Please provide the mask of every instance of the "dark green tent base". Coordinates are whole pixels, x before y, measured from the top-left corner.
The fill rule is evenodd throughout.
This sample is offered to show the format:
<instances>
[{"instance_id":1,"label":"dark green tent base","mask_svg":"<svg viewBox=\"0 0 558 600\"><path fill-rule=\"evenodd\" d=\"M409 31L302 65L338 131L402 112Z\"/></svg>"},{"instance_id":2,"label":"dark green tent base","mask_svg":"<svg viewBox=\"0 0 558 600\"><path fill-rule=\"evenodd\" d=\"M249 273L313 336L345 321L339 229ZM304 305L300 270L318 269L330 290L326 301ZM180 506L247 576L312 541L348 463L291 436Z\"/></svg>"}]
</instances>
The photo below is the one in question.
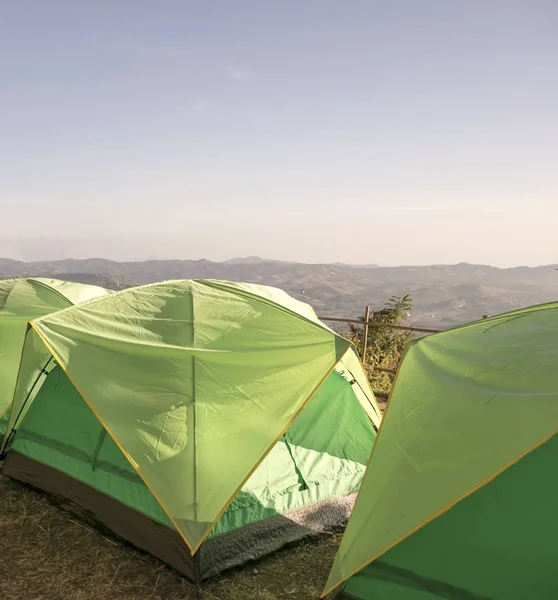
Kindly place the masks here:
<instances>
[{"instance_id":1,"label":"dark green tent base","mask_svg":"<svg viewBox=\"0 0 558 600\"><path fill-rule=\"evenodd\" d=\"M9 452L1 469L2 474L28 485L41 492L46 492L50 500L97 529L103 534L134 546L157 557L191 579L197 579L194 561L186 545L178 533L85 484L51 467L44 465L17 452Z\"/></svg>"},{"instance_id":2,"label":"dark green tent base","mask_svg":"<svg viewBox=\"0 0 558 600\"><path fill-rule=\"evenodd\" d=\"M368 567L369 575L373 574L373 578L393 584L401 590L407 589L420 592L422 594L427 594L431 599L450 600L492 600L487 596L481 596L463 588L448 584L444 582L420 575L412 571L382 562L383 561L377 560ZM354 596L345 591L341 591L335 600L359 600L360 596Z\"/></svg>"},{"instance_id":3,"label":"dark green tent base","mask_svg":"<svg viewBox=\"0 0 558 600\"><path fill-rule=\"evenodd\" d=\"M1 470L3 474L48 494L54 502L96 528L104 534L142 550L160 559L191 580L198 581L212 577L224 571L264 557L287 545L306 540L316 539L344 530L356 496L356 492L330 499L298 509L282 515L277 515L207 539L193 558L179 533L58 470L40 463L13 450L7 456Z\"/></svg>"}]
</instances>

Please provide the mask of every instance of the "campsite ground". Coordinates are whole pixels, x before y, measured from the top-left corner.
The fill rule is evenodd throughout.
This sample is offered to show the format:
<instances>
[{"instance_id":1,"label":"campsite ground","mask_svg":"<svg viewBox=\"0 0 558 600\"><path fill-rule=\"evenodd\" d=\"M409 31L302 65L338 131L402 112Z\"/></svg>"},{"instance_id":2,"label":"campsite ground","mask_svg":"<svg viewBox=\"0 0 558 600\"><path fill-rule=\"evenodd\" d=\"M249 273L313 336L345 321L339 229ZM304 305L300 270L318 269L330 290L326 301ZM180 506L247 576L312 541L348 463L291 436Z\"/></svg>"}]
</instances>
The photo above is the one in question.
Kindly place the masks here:
<instances>
[{"instance_id":1,"label":"campsite ground","mask_svg":"<svg viewBox=\"0 0 558 600\"><path fill-rule=\"evenodd\" d=\"M341 537L337 536L321 542L284 550L264 561L225 575L202 586L197 593L196 588L155 559L103 537L98 533L52 505L40 494L22 487L0 476L0 599L9 600L199 600L316 600L321 593Z\"/></svg>"}]
</instances>

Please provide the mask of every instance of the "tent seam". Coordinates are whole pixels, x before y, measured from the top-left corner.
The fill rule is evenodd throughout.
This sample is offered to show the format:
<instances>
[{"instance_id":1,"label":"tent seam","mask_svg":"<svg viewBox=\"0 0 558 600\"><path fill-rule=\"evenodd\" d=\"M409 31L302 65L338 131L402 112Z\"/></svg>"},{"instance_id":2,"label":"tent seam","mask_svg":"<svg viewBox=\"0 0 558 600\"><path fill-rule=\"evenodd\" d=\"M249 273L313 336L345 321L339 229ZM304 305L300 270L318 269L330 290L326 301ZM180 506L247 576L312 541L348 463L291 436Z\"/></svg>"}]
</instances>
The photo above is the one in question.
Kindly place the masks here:
<instances>
[{"instance_id":1,"label":"tent seam","mask_svg":"<svg viewBox=\"0 0 558 600\"><path fill-rule=\"evenodd\" d=\"M26 280L23 278L10 278L12 279L4 280L5 281L12 281L15 283L14 284L10 289L6 295L4 303L0 307L0 311L4 310L6 303L10 298L10 297L14 290L17 285L18 284Z\"/></svg>"},{"instance_id":2,"label":"tent seam","mask_svg":"<svg viewBox=\"0 0 558 600\"><path fill-rule=\"evenodd\" d=\"M219 280L192 280L201 284L221 291L225 291L234 295L248 297L252 298L261 303L277 309L298 319L315 326L320 329L334 335L336 338L348 341L344 337L339 335L318 319L318 318L314 321L305 316L290 309L276 302L245 290L239 290L232 288L227 288L226 282L223 282Z\"/></svg>"},{"instance_id":3,"label":"tent seam","mask_svg":"<svg viewBox=\"0 0 558 600\"><path fill-rule=\"evenodd\" d=\"M388 399L385 412L380 423L380 426L366 467L365 474L367 473L370 466L382 432L384 424L387 418L388 412L391 405L391 398L401 371L404 361L406 350L402 360L399 365L394 380ZM363 567L359 567L355 572L338 582L332 587L324 589L320 598L324 598L328 594L335 588ZM344 532L333 562L332 569L337 560L344 540L347 533L347 527ZM359 499L362 489L362 484L357 493L353 507L353 511Z\"/></svg>"},{"instance_id":4,"label":"tent seam","mask_svg":"<svg viewBox=\"0 0 558 600\"><path fill-rule=\"evenodd\" d=\"M549 441L552 437L558 433L558 429L556 429L497 470L487 477L446 505L403 535L374 556L374 557L361 565L333 586L325 590L319 598L323 598L336 587L340 585L357 573L387 553L387 552L407 539L430 523L446 513L459 503L474 493L478 491L490 483L507 470L512 467L528 455Z\"/></svg>"},{"instance_id":5,"label":"tent seam","mask_svg":"<svg viewBox=\"0 0 558 600\"><path fill-rule=\"evenodd\" d=\"M136 462L120 443L118 439L102 418L72 377L58 355L54 350L44 335L36 326L34 322L30 322L30 326L35 330L46 347L66 374L68 378L82 397L85 402L99 421L107 431L118 447L122 452L130 464L138 474L149 490L167 515L181 537L185 542L191 553L194 554L191 545L182 532L174 518L170 513L139 468Z\"/></svg>"},{"instance_id":6,"label":"tent seam","mask_svg":"<svg viewBox=\"0 0 558 600\"><path fill-rule=\"evenodd\" d=\"M13 401L16 393L21 373L21 368L23 360L23 356L28 335L30 330L32 330L31 323L28 321L26 325L26 329L19 359L18 364L18 369L15 382L15 388L14 386L12 401L9 405L6 411L13 405ZM7 447L9 435L9 427L12 416L10 410L10 415L8 419L6 432L1 444L0 445L0 456L4 453Z\"/></svg>"},{"instance_id":7,"label":"tent seam","mask_svg":"<svg viewBox=\"0 0 558 600\"><path fill-rule=\"evenodd\" d=\"M506 321L512 318L522 317L528 312L554 310L558 310L558 304L555 300L554 302L548 302L524 308L516 309L505 313L499 314L483 319L479 319L436 332L436 333L428 335L428 337L436 337L451 332L453 332L481 324L487 325L495 320L500 319ZM421 338L409 341L410 346L419 342Z\"/></svg>"},{"instance_id":8,"label":"tent seam","mask_svg":"<svg viewBox=\"0 0 558 600\"><path fill-rule=\"evenodd\" d=\"M27 281L32 281L42 288L51 292L55 295L69 303L70 307L74 306L74 303L68 298L58 290L54 288L49 286L43 282L36 278L28 278ZM67 306L62 309L68 308Z\"/></svg>"},{"instance_id":9,"label":"tent seam","mask_svg":"<svg viewBox=\"0 0 558 600\"><path fill-rule=\"evenodd\" d=\"M376 396L370 384L365 368L365 366L360 359L355 345L351 343L348 349L342 357L346 356L349 350L352 350L355 354L362 368L367 383L368 395L366 392L358 382L353 372L349 368L345 366L342 359L340 361L353 378L355 382L371 405L372 412L374 412L377 418L378 424L374 423L373 419L369 419L372 421L374 427L378 432L383 418L382 413L377 401Z\"/></svg>"},{"instance_id":10,"label":"tent seam","mask_svg":"<svg viewBox=\"0 0 558 600\"><path fill-rule=\"evenodd\" d=\"M240 296L245 295L253 298L259 302L265 304L314 326L323 331L333 334L335 338L349 342L343 337L338 334L318 319L314 321L273 301L257 295L242 290L226 289L226 285L218 285L221 283L227 283L219 280L185 279L173 279L160 282L156 282L132 287L119 290L107 295L94 298L81 302L77 305L71 305L54 312L57 316L73 309L80 310L78 309L86 308L91 304L115 298L134 290L141 290L162 285L182 283L188 281L194 282L201 285L222 291L226 291L232 295ZM48 314L33 320L40 323L44 321L48 322L48 318L52 314Z\"/></svg>"},{"instance_id":11,"label":"tent seam","mask_svg":"<svg viewBox=\"0 0 558 600\"><path fill-rule=\"evenodd\" d=\"M219 514L206 531L194 549L192 554L195 554L220 519L238 494L244 485L258 468L280 439L291 426L297 417L307 405L324 383L329 375L330 375L341 360L341 358L335 360L335 361L302 404L279 434L268 448L262 455L225 504ZM349 345L351 344L347 341Z\"/></svg>"}]
</instances>

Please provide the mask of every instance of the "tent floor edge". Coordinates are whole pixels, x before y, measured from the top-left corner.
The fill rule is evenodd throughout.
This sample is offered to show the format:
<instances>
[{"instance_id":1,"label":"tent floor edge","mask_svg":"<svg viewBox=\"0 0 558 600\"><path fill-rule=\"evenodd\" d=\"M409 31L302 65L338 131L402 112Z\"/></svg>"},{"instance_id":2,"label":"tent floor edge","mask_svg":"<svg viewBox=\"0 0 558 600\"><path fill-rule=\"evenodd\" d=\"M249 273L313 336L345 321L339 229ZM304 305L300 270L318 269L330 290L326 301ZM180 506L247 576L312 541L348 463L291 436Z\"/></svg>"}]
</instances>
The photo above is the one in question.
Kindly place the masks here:
<instances>
[{"instance_id":1,"label":"tent floor edge","mask_svg":"<svg viewBox=\"0 0 558 600\"><path fill-rule=\"evenodd\" d=\"M167 564L192 581L196 581L197 571L195 559L178 533L103 493L54 468L42 464L13 450L7 454L1 469L2 474L46 494L52 502L93 527L104 535L152 555Z\"/></svg>"},{"instance_id":2,"label":"tent floor edge","mask_svg":"<svg viewBox=\"0 0 558 600\"><path fill-rule=\"evenodd\" d=\"M316 541L344 531L356 498L356 491L325 500L296 509L284 514L280 514L249 524L237 529L208 538L196 553L201 579L207 579L227 570L258 561L286 547L293 546L305 541Z\"/></svg>"},{"instance_id":3,"label":"tent floor edge","mask_svg":"<svg viewBox=\"0 0 558 600\"><path fill-rule=\"evenodd\" d=\"M152 555L192 581L199 582L264 558L283 548L305 541L318 540L344 530L356 498L356 492L352 492L267 518L231 531L213 536L204 541L197 553L193 556L177 532L82 482L52 467L47 466L12 449L7 455L0 472L5 475L43 493L55 504L93 527L104 535Z\"/></svg>"}]
</instances>

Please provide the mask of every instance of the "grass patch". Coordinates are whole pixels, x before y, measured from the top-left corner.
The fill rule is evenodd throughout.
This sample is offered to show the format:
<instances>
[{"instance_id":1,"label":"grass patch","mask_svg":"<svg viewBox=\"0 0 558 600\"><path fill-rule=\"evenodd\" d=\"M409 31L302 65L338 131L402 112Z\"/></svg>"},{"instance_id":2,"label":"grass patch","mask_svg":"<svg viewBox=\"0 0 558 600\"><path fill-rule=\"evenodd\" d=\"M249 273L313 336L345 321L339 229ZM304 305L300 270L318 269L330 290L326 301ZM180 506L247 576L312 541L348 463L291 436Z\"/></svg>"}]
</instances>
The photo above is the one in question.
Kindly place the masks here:
<instances>
[{"instance_id":1,"label":"grass patch","mask_svg":"<svg viewBox=\"0 0 558 600\"><path fill-rule=\"evenodd\" d=\"M51 505L44 496L0 476L0 598L6 600L210 600L316 600L323 589L341 537L337 535L322 541L285 549L264 560L206 582L198 589L155 558L108 539L67 513Z\"/></svg>"}]
</instances>

